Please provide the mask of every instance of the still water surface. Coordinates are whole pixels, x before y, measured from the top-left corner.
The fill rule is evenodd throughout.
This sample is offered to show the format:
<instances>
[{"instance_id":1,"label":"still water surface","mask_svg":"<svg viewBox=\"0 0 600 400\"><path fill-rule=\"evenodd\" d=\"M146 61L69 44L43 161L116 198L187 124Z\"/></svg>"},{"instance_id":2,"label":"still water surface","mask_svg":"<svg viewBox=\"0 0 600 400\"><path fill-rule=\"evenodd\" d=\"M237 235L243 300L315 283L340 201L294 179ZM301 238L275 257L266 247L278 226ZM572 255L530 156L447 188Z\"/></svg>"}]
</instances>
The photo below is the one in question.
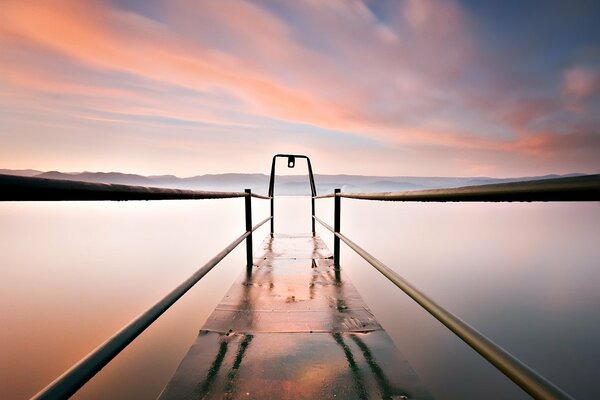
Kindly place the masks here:
<instances>
[{"instance_id":1,"label":"still water surface","mask_svg":"<svg viewBox=\"0 0 600 400\"><path fill-rule=\"evenodd\" d=\"M598 203L564 203L436 204L367 202L343 199L342 229L348 236L450 310L579 399L598 398L596 381L600 373L600 207ZM169 291L243 232L243 199L194 201L120 202L0 203L0 399L28 398ZM356 255L342 244L342 265L362 296L434 396L439 399L524 399L528 397ZM74 397L80 399L155 399L196 337L198 330L243 268L245 247L241 245ZM276 230L280 232L305 232L310 230L308 198L277 197ZM317 214L331 223L332 200L319 200ZM255 222L267 215L268 202L253 199ZM265 226L254 235L256 248L268 231ZM319 228L320 234L332 249L331 233Z\"/></svg>"}]
</instances>

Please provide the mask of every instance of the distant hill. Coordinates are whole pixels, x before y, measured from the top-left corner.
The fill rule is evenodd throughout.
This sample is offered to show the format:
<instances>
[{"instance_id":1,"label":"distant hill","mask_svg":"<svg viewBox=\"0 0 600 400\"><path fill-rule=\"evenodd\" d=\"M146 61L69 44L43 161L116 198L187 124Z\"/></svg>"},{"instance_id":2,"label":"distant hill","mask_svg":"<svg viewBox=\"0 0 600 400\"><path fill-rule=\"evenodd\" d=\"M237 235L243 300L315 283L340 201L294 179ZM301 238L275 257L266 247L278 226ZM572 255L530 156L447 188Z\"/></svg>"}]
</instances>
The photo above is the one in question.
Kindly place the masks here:
<instances>
[{"instance_id":1,"label":"distant hill","mask_svg":"<svg viewBox=\"0 0 600 400\"><path fill-rule=\"evenodd\" d=\"M34 170L30 169L18 170L4 169L0 169L0 174L12 175L19 176L28 176L26 177L39 175L42 171Z\"/></svg>"},{"instance_id":2,"label":"distant hill","mask_svg":"<svg viewBox=\"0 0 600 400\"><path fill-rule=\"evenodd\" d=\"M37 177L51 179L55 179L92 182L101 183L110 183L131 185L150 186L156 181L152 178L139 175L113 172L108 173L98 172L66 173L55 171L49 171L35 176Z\"/></svg>"},{"instance_id":3,"label":"distant hill","mask_svg":"<svg viewBox=\"0 0 600 400\"><path fill-rule=\"evenodd\" d=\"M424 186L420 184L406 182L388 181L378 181L364 185L366 191L371 192L392 192L412 190L417 190L424 189Z\"/></svg>"},{"instance_id":4,"label":"distant hill","mask_svg":"<svg viewBox=\"0 0 600 400\"><path fill-rule=\"evenodd\" d=\"M253 192L266 194L268 190L269 176L262 174L243 174L239 173L211 174L182 178L172 175L165 175L147 176L114 172L85 172L67 173L56 171L43 172L34 170L18 170L0 169L0 174L27 176L34 176L42 178L146 186L218 191L241 191L246 188L250 188ZM392 192L456 187L555 178L560 177L585 175L576 173L565 175L550 175L527 177L511 178L469 177L416 177L402 176L394 177L350 175L314 175L318 194L331 193L336 187L347 193L370 192ZM307 175L276 176L275 195L310 195Z\"/></svg>"},{"instance_id":5,"label":"distant hill","mask_svg":"<svg viewBox=\"0 0 600 400\"><path fill-rule=\"evenodd\" d=\"M538 180L551 179L563 177L568 177L581 176L586 174L576 173L562 175L552 174L540 176L527 177L511 178L475 178L471 179L465 183L465 186L470 186L490 184L501 183L519 182L521 181Z\"/></svg>"}]
</instances>

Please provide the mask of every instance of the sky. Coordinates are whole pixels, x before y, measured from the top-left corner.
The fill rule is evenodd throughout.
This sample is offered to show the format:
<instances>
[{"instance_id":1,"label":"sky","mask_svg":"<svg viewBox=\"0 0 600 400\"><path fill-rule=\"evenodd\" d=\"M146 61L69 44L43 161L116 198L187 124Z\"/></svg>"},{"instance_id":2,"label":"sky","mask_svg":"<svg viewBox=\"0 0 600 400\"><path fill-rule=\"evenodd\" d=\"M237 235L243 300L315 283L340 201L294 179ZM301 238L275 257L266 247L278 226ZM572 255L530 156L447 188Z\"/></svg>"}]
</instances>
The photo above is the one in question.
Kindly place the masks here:
<instances>
[{"instance_id":1,"label":"sky","mask_svg":"<svg viewBox=\"0 0 600 400\"><path fill-rule=\"evenodd\" d=\"M273 153L294 153L310 155L315 173L429 176L491 176L500 177L573 173L600 173L600 3L594 0L536 1L425 0L339 1L296 0L292 1L94 0L0 0L0 168L75 171L116 171L144 174L174 174L180 176L227 172L268 172Z\"/></svg>"}]
</instances>

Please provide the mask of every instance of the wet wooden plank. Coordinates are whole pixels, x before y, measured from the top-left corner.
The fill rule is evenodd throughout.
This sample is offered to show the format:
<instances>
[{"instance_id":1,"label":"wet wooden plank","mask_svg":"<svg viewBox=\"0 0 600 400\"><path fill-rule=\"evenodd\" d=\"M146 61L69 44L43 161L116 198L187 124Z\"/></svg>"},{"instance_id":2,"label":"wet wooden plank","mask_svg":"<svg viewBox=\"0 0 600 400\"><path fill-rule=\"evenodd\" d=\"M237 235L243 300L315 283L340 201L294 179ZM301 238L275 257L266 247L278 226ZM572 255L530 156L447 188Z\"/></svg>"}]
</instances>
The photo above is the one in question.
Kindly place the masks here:
<instances>
[{"instance_id":1,"label":"wet wooden plank","mask_svg":"<svg viewBox=\"0 0 600 400\"><path fill-rule=\"evenodd\" d=\"M254 265L250 276L245 271L233 285L201 329L200 334L161 395L159 399L318 399L322 398L361 399L427 399L431 398L420 384L417 377L384 330L380 326L348 278L333 267L332 254L320 238L309 235L277 235L273 238L267 237L255 255Z\"/></svg>"}]
</instances>

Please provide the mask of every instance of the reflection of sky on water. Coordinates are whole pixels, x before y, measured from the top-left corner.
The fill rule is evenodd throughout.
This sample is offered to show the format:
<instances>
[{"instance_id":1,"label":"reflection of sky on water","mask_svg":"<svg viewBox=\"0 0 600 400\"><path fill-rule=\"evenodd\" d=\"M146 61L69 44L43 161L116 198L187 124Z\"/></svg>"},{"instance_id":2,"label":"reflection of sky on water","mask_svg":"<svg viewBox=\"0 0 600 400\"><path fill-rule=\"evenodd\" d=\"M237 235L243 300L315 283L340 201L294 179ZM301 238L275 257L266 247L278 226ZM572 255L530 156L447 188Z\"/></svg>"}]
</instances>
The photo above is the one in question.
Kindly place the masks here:
<instances>
[{"instance_id":1,"label":"reflection of sky on water","mask_svg":"<svg viewBox=\"0 0 600 400\"><path fill-rule=\"evenodd\" d=\"M343 200L342 229L348 236L469 323L578 398L589 398L595 391L593 384L600 356L599 281L600 208L595 204L405 204ZM0 330L0 398L23 397L31 395L171 289L240 233L244 226L242 199L213 201L183 202L0 204ZM521 392L440 325L342 245L342 264L360 293L436 398L519 398ZM79 393L78 398L126 398L155 396L170 377L197 334L199 328L244 266L244 249L242 245ZM306 231L310 230L308 199L277 198L277 231ZM320 200L316 211L330 221L332 200ZM253 201L259 206L254 221L266 213L268 202ZM256 248L267 231L261 228L254 242ZM331 249L331 235L321 229L321 233Z\"/></svg>"},{"instance_id":2,"label":"reflection of sky on water","mask_svg":"<svg viewBox=\"0 0 600 400\"><path fill-rule=\"evenodd\" d=\"M239 235L244 230L243 199L210 201L81 203L73 202L45 203L0 203L0 210L0 356L0 398L24 398L33 394L159 299ZM76 398L118 399L153 398L159 393L195 338L199 328L240 272L245 249L242 244L76 395ZM255 202L255 221L266 214L267 202ZM261 237L267 232L263 227L257 234Z\"/></svg>"},{"instance_id":3,"label":"reflection of sky on water","mask_svg":"<svg viewBox=\"0 0 600 400\"><path fill-rule=\"evenodd\" d=\"M565 203L435 204L367 202L343 200L342 229L348 236L402 275L437 301L578 398L589 398L596 391L594 382L600 355L600 318L596 310L600 303L600 294L596 289L600 283L600 271L598 267L600 235L600 209L597 203ZM400 347L430 390L439 398L528 398L437 322L346 247L342 246L342 264L380 322ZM321 203L316 213L332 216L330 204ZM331 242L331 235L321 231L326 242Z\"/></svg>"}]
</instances>

